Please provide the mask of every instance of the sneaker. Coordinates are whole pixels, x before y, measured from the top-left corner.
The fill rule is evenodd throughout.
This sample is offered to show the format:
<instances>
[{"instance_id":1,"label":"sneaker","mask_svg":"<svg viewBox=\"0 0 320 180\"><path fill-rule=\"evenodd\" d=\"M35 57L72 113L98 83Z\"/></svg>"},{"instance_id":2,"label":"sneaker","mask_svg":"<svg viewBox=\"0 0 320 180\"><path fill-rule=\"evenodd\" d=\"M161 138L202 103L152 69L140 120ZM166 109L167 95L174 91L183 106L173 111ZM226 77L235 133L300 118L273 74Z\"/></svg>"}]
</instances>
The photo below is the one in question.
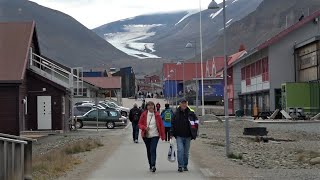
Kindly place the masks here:
<instances>
[{"instance_id":1,"label":"sneaker","mask_svg":"<svg viewBox=\"0 0 320 180\"><path fill-rule=\"evenodd\" d=\"M184 170L185 171L189 171L187 167L184 167L183 171Z\"/></svg>"},{"instance_id":2,"label":"sneaker","mask_svg":"<svg viewBox=\"0 0 320 180\"><path fill-rule=\"evenodd\" d=\"M180 173L184 171L183 170L182 167L179 167L178 169L178 173L179 171Z\"/></svg>"},{"instance_id":3,"label":"sneaker","mask_svg":"<svg viewBox=\"0 0 320 180\"><path fill-rule=\"evenodd\" d=\"M154 166L151 168L152 172L156 172L156 167Z\"/></svg>"},{"instance_id":4,"label":"sneaker","mask_svg":"<svg viewBox=\"0 0 320 180\"><path fill-rule=\"evenodd\" d=\"M138 140L136 140L133 142L138 143Z\"/></svg>"}]
</instances>

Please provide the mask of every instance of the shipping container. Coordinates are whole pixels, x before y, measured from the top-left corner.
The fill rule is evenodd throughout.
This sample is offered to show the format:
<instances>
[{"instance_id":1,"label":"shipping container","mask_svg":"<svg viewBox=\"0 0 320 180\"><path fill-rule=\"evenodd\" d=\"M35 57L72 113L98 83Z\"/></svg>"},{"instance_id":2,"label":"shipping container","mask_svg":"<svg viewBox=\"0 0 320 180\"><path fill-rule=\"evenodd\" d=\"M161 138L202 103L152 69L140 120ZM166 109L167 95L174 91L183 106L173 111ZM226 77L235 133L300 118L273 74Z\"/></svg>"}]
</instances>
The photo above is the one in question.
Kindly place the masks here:
<instances>
[{"instance_id":1,"label":"shipping container","mask_svg":"<svg viewBox=\"0 0 320 180\"><path fill-rule=\"evenodd\" d=\"M320 109L320 102L319 98L320 92L320 83L315 83L312 82L308 83L288 83L282 84L282 88L281 92L282 96L281 101L282 107L285 111L289 112L290 107L291 108L303 108L304 112L310 114L315 114L319 113Z\"/></svg>"}]
</instances>

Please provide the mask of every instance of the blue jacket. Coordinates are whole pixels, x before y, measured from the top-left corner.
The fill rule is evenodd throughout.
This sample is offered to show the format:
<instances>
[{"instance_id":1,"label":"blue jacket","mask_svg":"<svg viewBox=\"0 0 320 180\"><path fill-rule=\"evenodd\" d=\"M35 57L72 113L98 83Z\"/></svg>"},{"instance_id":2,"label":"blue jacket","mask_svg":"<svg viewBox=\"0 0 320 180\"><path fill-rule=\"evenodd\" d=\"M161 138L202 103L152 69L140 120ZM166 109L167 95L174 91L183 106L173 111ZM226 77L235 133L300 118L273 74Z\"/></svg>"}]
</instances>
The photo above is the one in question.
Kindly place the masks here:
<instances>
[{"instance_id":1,"label":"blue jacket","mask_svg":"<svg viewBox=\"0 0 320 180\"><path fill-rule=\"evenodd\" d=\"M164 127L171 127L171 122L174 115L173 111L169 108L170 109L166 109L161 112L161 117L163 121L164 125ZM165 121L165 113L166 111L170 111L171 113L171 121L169 122Z\"/></svg>"}]
</instances>

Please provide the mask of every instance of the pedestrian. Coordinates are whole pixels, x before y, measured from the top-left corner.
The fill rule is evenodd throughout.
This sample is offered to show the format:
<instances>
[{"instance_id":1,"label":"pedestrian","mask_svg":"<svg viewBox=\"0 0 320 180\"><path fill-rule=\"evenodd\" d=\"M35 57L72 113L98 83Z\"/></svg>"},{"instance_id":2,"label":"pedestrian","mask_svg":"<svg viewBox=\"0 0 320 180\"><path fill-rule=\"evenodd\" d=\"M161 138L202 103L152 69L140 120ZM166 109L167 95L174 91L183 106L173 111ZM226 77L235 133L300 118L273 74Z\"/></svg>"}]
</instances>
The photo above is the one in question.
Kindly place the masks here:
<instances>
[{"instance_id":1,"label":"pedestrian","mask_svg":"<svg viewBox=\"0 0 320 180\"><path fill-rule=\"evenodd\" d=\"M144 99L143 98L141 107L143 111L146 109L146 104Z\"/></svg>"},{"instance_id":2,"label":"pedestrian","mask_svg":"<svg viewBox=\"0 0 320 180\"><path fill-rule=\"evenodd\" d=\"M178 172L188 171L189 152L191 140L195 140L197 136L198 127L199 121L193 109L190 108L186 99L182 99L180 102L180 105L174 115L174 116L172 120L171 135L175 137L176 138L177 146L178 168Z\"/></svg>"},{"instance_id":3,"label":"pedestrian","mask_svg":"<svg viewBox=\"0 0 320 180\"><path fill-rule=\"evenodd\" d=\"M134 143L138 143L139 129L138 125L140 117L142 113L142 111L138 108L137 104L134 104L134 107L130 110L129 115L129 120L130 120L132 124L133 134L132 138L133 136L133 139Z\"/></svg>"},{"instance_id":4,"label":"pedestrian","mask_svg":"<svg viewBox=\"0 0 320 180\"><path fill-rule=\"evenodd\" d=\"M161 106L159 102L156 104L156 106L157 112L161 112L160 111Z\"/></svg>"},{"instance_id":5,"label":"pedestrian","mask_svg":"<svg viewBox=\"0 0 320 180\"><path fill-rule=\"evenodd\" d=\"M155 104L151 101L147 103L147 111L144 111L141 116L139 122L139 127L141 130L141 135L144 141L146 148L147 152L147 156L149 164L149 169L152 173L153 172L157 171L156 170L157 145L160 137L162 141L163 140L165 139L165 131L163 123L161 117L159 113L155 111Z\"/></svg>"},{"instance_id":6,"label":"pedestrian","mask_svg":"<svg viewBox=\"0 0 320 180\"><path fill-rule=\"evenodd\" d=\"M165 133L166 137L165 140L166 142L170 141L170 134L172 118L173 118L174 114L172 110L169 106L169 104L165 104L165 109L161 112L161 116L164 124L165 129Z\"/></svg>"}]
</instances>

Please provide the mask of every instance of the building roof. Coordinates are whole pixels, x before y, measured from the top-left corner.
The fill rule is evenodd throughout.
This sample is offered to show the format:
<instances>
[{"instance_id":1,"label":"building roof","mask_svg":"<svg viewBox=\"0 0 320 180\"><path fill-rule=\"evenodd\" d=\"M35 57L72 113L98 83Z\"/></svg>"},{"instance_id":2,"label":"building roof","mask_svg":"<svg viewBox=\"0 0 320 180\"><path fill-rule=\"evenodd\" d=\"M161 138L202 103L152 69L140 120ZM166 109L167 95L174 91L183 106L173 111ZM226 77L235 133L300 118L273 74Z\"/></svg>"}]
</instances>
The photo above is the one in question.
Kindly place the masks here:
<instances>
[{"instance_id":1,"label":"building roof","mask_svg":"<svg viewBox=\"0 0 320 180\"><path fill-rule=\"evenodd\" d=\"M121 89L121 77L84 77L83 80L88 83L103 89Z\"/></svg>"},{"instance_id":2,"label":"building roof","mask_svg":"<svg viewBox=\"0 0 320 180\"><path fill-rule=\"evenodd\" d=\"M244 56L246 53L247 55L247 51L245 50L238 52L230 56L230 59L228 61L228 66L229 66L239 59L240 58Z\"/></svg>"},{"instance_id":3,"label":"building roof","mask_svg":"<svg viewBox=\"0 0 320 180\"><path fill-rule=\"evenodd\" d=\"M304 18L300 21L286 29L282 31L273 37L263 43L256 48L259 50L263 49L269 46L278 41L290 33L310 22L314 20L316 18L320 16L320 10L319 10L315 12L311 14L311 15Z\"/></svg>"},{"instance_id":4,"label":"building roof","mask_svg":"<svg viewBox=\"0 0 320 180\"><path fill-rule=\"evenodd\" d=\"M6 23L0 23L0 83L20 83L24 79L24 75L26 71L27 61L28 63L28 56L29 48L31 45L34 33L35 33L35 22L19 22L11 23L4 22Z\"/></svg>"},{"instance_id":5,"label":"building roof","mask_svg":"<svg viewBox=\"0 0 320 180\"><path fill-rule=\"evenodd\" d=\"M174 80L183 81L183 78L186 82L187 80L191 80L194 78L201 77L201 64L199 63L194 63L184 62L186 63L182 63L179 65L176 63L164 63L163 67L163 71L164 79ZM205 77L206 67L206 63L203 63L203 73ZM171 74L170 71L173 70L173 71ZM168 76L168 75L170 75L169 79ZM197 70L197 74L196 72ZM183 75L184 73L184 77Z\"/></svg>"}]
</instances>

